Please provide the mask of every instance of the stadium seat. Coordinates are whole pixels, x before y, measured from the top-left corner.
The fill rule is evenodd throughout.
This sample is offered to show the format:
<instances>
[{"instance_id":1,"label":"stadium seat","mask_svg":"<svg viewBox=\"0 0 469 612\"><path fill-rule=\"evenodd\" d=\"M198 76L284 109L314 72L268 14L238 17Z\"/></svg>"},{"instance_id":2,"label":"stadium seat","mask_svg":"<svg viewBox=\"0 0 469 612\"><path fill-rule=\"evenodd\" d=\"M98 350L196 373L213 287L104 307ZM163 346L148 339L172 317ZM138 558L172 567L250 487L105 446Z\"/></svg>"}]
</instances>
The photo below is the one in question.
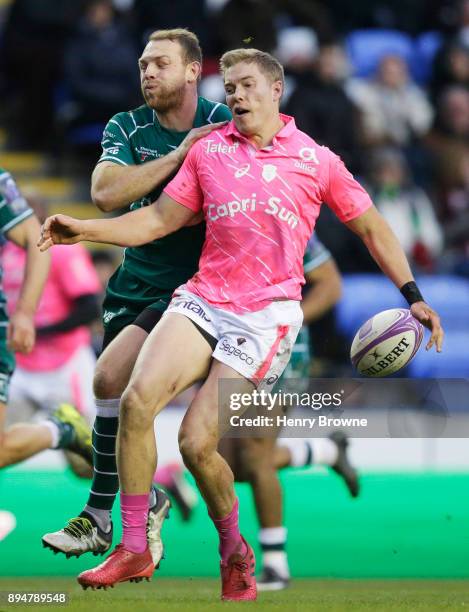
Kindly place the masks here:
<instances>
[{"instance_id":1,"label":"stadium seat","mask_svg":"<svg viewBox=\"0 0 469 612\"><path fill-rule=\"evenodd\" d=\"M355 274L343 276L343 296L336 309L337 324L341 332L351 339L359 328L368 318L381 311L398 307L405 307L406 303L396 288L384 275L376 274Z\"/></svg>"},{"instance_id":2,"label":"stadium seat","mask_svg":"<svg viewBox=\"0 0 469 612\"><path fill-rule=\"evenodd\" d=\"M469 330L459 331L452 330L447 332L444 340L443 353L437 354L435 350L426 351L423 345L422 346L408 367L408 376L418 378L469 378ZM429 334L426 332L424 342L428 341Z\"/></svg>"},{"instance_id":3,"label":"stadium seat","mask_svg":"<svg viewBox=\"0 0 469 612\"><path fill-rule=\"evenodd\" d=\"M428 31L430 32L425 32L416 38L414 48L414 54L411 61L411 70L414 77L419 83L426 83L431 75L433 61L435 55L441 46L443 40L441 33L434 31Z\"/></svg>"},{"instance_id":4,"label":"stadium seat","mask_svg":"<svg viewBox=\"0 0 469 612\"><path fill-rule=\"evenodd\" d=\"M349 59L353 67L353 72L354 76L363 77L368 77L374 73L378 64L383 56L389 54L400 55L410 66L414 50L414 44L412 38L406 34L397 30L375 29L368 30L358 30L354 31L347 36L345 46Z\"/></svg>"},{"instance_id":5,"label":"stadium seat","mask_svg":"<svg viewBox=\"0 0 469 612\"><path fill-rule=\"evenodd\" d=\"M451 275L439 275L437 276L422 276L417 279L418 285L425 299L439 314L446 330L469 330L469 280L462 277Z\"/></svg>"}]
</instances>

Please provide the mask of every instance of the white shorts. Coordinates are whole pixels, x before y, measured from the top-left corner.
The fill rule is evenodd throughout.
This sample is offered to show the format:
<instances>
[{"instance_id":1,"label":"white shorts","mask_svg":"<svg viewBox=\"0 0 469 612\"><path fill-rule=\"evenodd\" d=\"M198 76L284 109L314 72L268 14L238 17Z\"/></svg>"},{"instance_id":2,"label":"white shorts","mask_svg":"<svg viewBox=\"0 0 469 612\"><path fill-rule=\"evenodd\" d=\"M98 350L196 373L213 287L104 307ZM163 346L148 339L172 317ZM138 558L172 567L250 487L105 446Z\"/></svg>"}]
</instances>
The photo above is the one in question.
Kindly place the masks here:
<instances>
[{"instance_id":1,"label":"white shorts","mask_svg":"<svg viewBox=\"0 0 469 612\"><path fill-rule=\"evenodd\" d=\"M82 346L74 352L69 360L59 368L49 371L32 371L17 367L12 377L8 406L11 419L16 420L16 416L24 411L33 412L38 410L49 413L56 409L62 402L72 403L84 416L90 416L94 413L93 379L96 358L90 346Z\"/></svg>"},{"instance_id":2,"label":"white shorts","mask_svg":"<svg viewBox=\"0 0 469 612\"><path fill-rule=\"evenodd\" d=\"M198 296L184 289L177 289L165 313L179 313L189 318L202 328L218 342L212 354L215 359L229 366L258 386L268 389L276 383L289 361L292 349L303 320L302 310L298 301L289 300L272 302L262 310L240 314L214 307Z\"/></svg>"}]
</instances>

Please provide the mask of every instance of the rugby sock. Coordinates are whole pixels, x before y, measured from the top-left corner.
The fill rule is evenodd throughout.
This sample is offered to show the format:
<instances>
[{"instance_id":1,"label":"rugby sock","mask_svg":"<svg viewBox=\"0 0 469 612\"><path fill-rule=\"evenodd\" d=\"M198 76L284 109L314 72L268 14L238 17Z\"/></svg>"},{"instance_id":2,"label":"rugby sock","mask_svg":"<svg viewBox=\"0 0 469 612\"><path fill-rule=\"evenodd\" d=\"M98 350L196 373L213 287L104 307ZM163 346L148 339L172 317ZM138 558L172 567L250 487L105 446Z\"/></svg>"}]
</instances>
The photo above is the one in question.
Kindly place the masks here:
<instances>
[{"instance_id":1,"label":"rugby sock","mask_svg":"<svg viewBox=\"0 0 469 612\"><path fill-rule=\"evenodd\" d=\"M312 463L322 465L333 466L337 462L338 456L338 448L336 443L332 440L328 438L316 438L308 441L312 449Z\"/></svg>"},{"instance_id":2,"label":"rugby sock","mask_svg":"<svg viewBox=\"0 0 469 612\"><path fill-rule=\"evenodd\" d=\"M174 462L169 464L163 465L162 467L158 467L153 477L153 482L154 482L166 488L173 486L175 473L179 474L182 469L180 465Z\"/></svg>"},{"instance_id":3,"label":"rugby sock","mask_svg":"<svg viewBox=\"0 0 469 612\"><path fill-rule=\"evenodd\" d=\"M92 435L94 472L90 493L85 510L91 513L89 508L111 512L119 487L119 482L116 461L116 440L119 420L118 418L119 412L120 398L101 400L96 398L96 416Z\"/></svg>"},{"instance_id":4,"label":"rugby sock","mask_svg":"<svg viewBox=\"0 0 469 612\"><path fill-rule=\"evenodd\" d=\"M290 452L290 466L295 467L302 467L310 465L321 465L334 466L338 458L338 451L337 444L332 440L328 438L317 438L308 440L300 439L288 439L282 439L282 446L287 446Z\"/></svg>"},{"instance_id":5,"label":"rugby sock","mask_svg":"<svg viewBox=\"0 0 469 612\"><path fill-rule=\"evenodd\" d=\"M239 529L239 503L237 497L235 503L230 513L225 517L221 519L215 519L209 514L218 532L220 541L219 546L219 551L223 565L226 564L233 553L238 552L243 556L245 555L247 551L242 541Z\"/></svg>"},{"instance_id":6,"label":"rugby sock","mask_svg":"<svg viewBox=\"0 0 469 612\"><path fill-rule=\"evenodd\" d=\"M147 547L147 540L146 529L149 507L149 498L148 494L140 495L130 495L121 493L121 511L123 530L122 543L125 549L131 552L138 553L143 553Z\"/></svg>"},{"instance_id":7,"label":"rugby sock","mask_svg":"<svg viewBox=\"0 0 469 612\"><path fill-rule=\"evenodd\" d=\"M51 435L51 440L50 449L58 449L61 437L60 433L59 424L55 421L50 420L46 420L40 423L48 429Z\"/></svg>"},{"instance_id":8,"label":"rugby sock","mask_svg":"<svg viewBox=\"0 0 469 612\"><path fill-rule=\"evenodd\" d=\"M287 537L287 529L284 527L277 527L273 528L262 528L259 532L259 541L262 552L263 567L269 567L275 570L278 574L284 578L289 578L290 574L288 564L286 552L285 550Z\"/></svg>"}]
</instances>

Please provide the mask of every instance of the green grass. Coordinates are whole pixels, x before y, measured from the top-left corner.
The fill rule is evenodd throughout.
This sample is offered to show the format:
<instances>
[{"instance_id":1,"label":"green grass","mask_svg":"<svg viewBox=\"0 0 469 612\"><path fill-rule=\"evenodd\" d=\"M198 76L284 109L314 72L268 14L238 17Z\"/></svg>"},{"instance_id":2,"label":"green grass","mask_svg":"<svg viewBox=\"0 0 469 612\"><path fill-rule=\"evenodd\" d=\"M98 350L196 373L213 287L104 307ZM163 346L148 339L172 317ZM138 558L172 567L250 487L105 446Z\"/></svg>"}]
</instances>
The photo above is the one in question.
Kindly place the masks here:
<instances>
[{"instance_id":1,"label":"green grass","mask_svg":"<svg viewBox=\"0 0 469 612\"><path fill-rule=\"evenodd\" d=\"M436 581L378 580L374 581L356 580L295 580L289 589L275 593L260 593L256 604L228 604L219 602L219 583L213 579L174 579L156 578L150 583L117 585L112 591L83 591L73 579L24 578L19 579L0 579L0 591L66 592L69 597L69 604L60 606L29 606L0 604L0 611L40 609L62 609L68 612L139 612L178 611L233 610L244 609L249 606L257 611L265 610L335 612L352 611L395 612L408 611L459 610L469 608L469 581Z\"/></svg>"}]
</instances>

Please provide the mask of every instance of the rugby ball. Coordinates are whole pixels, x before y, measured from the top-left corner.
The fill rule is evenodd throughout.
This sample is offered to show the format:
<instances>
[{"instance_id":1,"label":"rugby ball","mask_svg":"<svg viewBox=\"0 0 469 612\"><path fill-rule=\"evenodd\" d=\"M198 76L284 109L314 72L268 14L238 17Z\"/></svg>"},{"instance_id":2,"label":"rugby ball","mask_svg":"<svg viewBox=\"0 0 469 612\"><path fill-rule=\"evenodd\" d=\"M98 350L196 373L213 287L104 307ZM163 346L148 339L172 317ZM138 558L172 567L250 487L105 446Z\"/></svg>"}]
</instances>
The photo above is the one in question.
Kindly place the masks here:
<instances>
[{"instance_id":1,"label":"rugby ball","mask_svg":"<svg viewBox=\"0 0 469 612\"><path fill-rule=\"evenodd\" d=\"M352 363L361 375L369 377L383 377L393 374L409 363L419 348L423 338L423 325L411 315L410 309L396 308L383 311L368 319L360 328L356 334L352 343L350 355Z\"/></svg>"}]
</instances>

